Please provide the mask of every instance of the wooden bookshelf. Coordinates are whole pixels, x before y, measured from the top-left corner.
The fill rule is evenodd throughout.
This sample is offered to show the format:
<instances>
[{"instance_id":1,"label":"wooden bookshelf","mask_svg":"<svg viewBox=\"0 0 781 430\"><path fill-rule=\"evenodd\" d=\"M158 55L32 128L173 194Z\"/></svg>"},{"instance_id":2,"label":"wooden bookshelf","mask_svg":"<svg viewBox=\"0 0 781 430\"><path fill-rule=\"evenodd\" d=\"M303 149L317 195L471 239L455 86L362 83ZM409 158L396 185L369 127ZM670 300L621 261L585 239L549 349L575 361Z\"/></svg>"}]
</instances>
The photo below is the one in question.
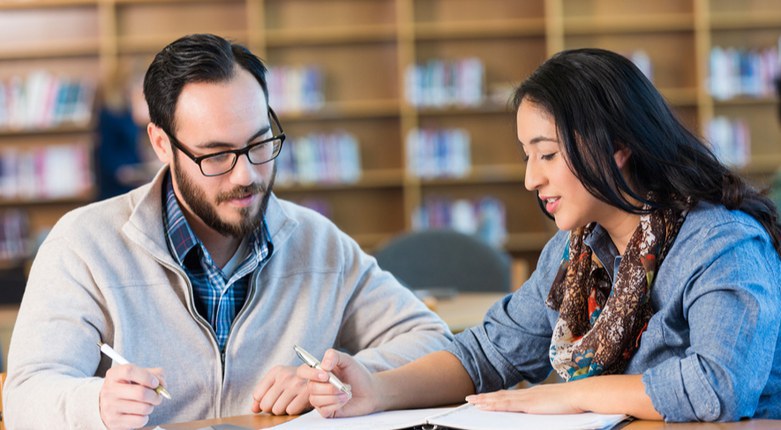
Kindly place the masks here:
<instances>
[{"instance_id":1,"label":"wooden bookshelf","mask_svg":"<svg viewBox=\"0 0 781 430\"><path fill-rule=\"evenodd\" d=\"M82 79L88 82L98 82L102 61L100 47L101 28L100 8L97 1L75 0L28 2L3 2L0 6L0 37L5 41L0 49L0 79L5 85L12 76L26 78L32 71L43 70L59 78ZM0 154L6 154L10 151L22 153L58 145L71 144L90 144L93 139L92 134L93 126L88 117L84 122L76 123L63 122L44 127L27 125L22 127L4 124L0 129ZM63 213L93 200L93 184L86 184L86 189L80 190L72 195L50 198L37 195L11 195L0 199L0 211L21 209L28 215L29 233L28 243L34 243ZM4 261L3 264L15 266L25 273L28 269L32 256L12 261ZM0 280L4 288L14 288L14 293L4 292L13 295L20 292L23 285L16 285L18 278Z\"/></svg>"},{"instance_id":2,"label":"wooden bookshelf","mask_svg":"<svg viewBox=\"0 0 781 430\"><path fill-rule=\"evenodd\" d=\"M752 135L752 162L741 170L748 175L767 177L781 165L781 130L776 115L776 97L713 100L707 89L709 51L714 46L759 48L776 45L781 34L781 4L776 0L660 0L652 2L613 0L358 0L33 0L0 2L0 38L7 42L0 49L0 79L42 68L103 82L116 68L140 61L148 62L156 51L182 34L211 31L246 44L272 66L318 65L325 77L323 107L309 112L282 112L279 116L290 139L311 133L347 130L358 139L363 173L359 182L342 184L278 185L278 195L299 202L326 202L332 220L369 250L412 227L413 210L428 198L477 199L490 195L505 204L508 235L505 248L516 256L533 257L555 231L553 223L542 216L532 195L523 189L523 167L514 129L514 116L506 104L510 89L552 54L564 48L600 47L628 53L641 48L653 62L653 81L686 123L700 134L715 115L746 119ZM485 67L485 102L478 106L437 108L411 106L405 99L405 71L409 65L436 59L453 60L478 57ZM406 135L415 128L462 128L471 136L471 172L460 179L420 179L409 173L405 143ZM44 130L0 131L0 146L64 142L91 137L89 128L63 126ZM0 206L21 206L30 209L34 230L43 229L68 209L91 200L88 194L66 201L0 201Z\"/></svg>"}]
</instances>

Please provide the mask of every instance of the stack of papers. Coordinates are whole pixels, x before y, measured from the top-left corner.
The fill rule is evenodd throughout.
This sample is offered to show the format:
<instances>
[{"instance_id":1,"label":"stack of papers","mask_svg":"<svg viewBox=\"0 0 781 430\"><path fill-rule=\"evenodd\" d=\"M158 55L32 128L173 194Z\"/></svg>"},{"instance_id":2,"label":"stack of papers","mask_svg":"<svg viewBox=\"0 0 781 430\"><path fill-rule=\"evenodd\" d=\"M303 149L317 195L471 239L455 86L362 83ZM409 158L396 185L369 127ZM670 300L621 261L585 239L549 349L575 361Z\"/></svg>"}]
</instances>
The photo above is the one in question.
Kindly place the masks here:
<instances>
[{"instance_id":1,"label":"stack of papers","mask_svg":"<svg viewBox=\"0 0 781 430\"><path fill-rule=\"evenodd\" d=\"M526 429L565 430L585 430L610 428L628 418L626 415L610 415L590 413L549 415L485 411L479 409L471 405L467 404L454 408L441 408L406 410L383 412L360 417L325 419L316 410L274 428L280 430L299 429L320 430L399 430L428 424L459 430L509 430Z\"/></svg>"}]
</instances>

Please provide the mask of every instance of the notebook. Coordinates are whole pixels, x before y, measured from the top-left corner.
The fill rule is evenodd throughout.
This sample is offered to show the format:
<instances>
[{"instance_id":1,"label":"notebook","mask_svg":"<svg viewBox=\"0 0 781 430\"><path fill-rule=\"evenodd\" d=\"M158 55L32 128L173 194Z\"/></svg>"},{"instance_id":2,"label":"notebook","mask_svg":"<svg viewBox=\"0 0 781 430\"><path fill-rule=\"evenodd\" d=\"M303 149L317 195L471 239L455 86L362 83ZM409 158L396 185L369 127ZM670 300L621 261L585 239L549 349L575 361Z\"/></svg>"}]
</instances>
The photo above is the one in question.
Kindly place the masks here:
<instances>
[{"instance_id":1,"label":"notebook","mask_svg":"<svg viewBox=\"0 0 781 430\"><path fill-rule=\"evenodd\" d=\"M607 429L627 419L627 415L612 415L589 413L549 415L485 411L468 404L453 408L439 408L407 410L383 412L360 417L326 419L321 417L316 410L273 428L279 430L303 429L314 430L397 430L429 427L427 428L463 430L515 430L519 429L576 430Z\"/></svg>"}]
</instances>

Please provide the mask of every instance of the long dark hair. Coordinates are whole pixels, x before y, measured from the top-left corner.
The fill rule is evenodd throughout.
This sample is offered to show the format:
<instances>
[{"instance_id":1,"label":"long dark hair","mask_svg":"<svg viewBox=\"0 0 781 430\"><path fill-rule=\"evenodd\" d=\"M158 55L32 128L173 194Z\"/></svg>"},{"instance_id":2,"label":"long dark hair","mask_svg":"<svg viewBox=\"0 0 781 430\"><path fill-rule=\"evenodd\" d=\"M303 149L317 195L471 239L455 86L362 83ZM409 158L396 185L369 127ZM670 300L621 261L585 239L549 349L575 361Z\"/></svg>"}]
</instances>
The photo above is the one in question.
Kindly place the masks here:
<instances>
[{"instance_id":1,"label":"long dark hair","mask_svg":"<svg viewBox=\"0 0 781 430\"><path fill-rule=\"evenodd\" d=\"M631 61L616 53L599 49L579 49L560 52L545 62L515 90L512 102L516 111L525 98L547 110L555 119L558 135L570 168L589 192L602 201L631 213L639 214L666 208L684 209L688 197L694 202L703 201L721 204L730 209L738 209L754 217L768 231L777 252L781 255L781 229L776 208L773 203L718 160L708 147L682 124L653 85ZM614 160L613 154L622 147L630 150L628 178L624 178Z\"/></svg>"},{"instance_id":2,"label":"long dark hair","mask_svg":"<svg viewBox=\"0 0 781 430\"><path fill-rule=\"evenodd\" d=\"M265 103L268 103L268 91L266 77L267 68L260 59L243 46L212 34L193 34L182 37L171 43L156 54L145 75L143 91L149 108L150 121L168 133L176 131L174 116L179 95L186 84L197 82L212 83L228 81L235 76L237 65L251 73L259 83L266 97Z\"/></svg>"}]
</instances>

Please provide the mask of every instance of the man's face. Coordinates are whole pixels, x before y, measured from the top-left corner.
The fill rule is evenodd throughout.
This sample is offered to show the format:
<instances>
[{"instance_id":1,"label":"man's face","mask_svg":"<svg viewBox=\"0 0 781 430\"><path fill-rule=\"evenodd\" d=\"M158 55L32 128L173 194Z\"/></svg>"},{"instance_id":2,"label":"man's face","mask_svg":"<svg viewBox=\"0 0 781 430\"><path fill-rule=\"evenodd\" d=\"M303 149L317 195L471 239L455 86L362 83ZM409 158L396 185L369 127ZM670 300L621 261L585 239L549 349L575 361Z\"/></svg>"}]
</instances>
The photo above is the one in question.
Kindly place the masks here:
<instances>
[{"instance_id":1,"label":"man's face","mask_svg":"<svg viewBox=\"0 0 781 430\"><path fill-rule=\"evenodd\" d=\"M211 83L189 83L181 91L175 114L176 122L176 139L197 157L232 149L239 149L272 136L265 95L256 79L244 69L238 68L236 75L229 82ZM244 237L258 227L272 189L276 170L274 161L259 165L252 165L244 154L239 157L232 171L219 176L207 177L202 174L197 164L179 150L172 147L173 155L172 169L174 181L174 189L187 218L196 231L203 227L210 229L224 236Z\"/></svg>"}]
</instances>

